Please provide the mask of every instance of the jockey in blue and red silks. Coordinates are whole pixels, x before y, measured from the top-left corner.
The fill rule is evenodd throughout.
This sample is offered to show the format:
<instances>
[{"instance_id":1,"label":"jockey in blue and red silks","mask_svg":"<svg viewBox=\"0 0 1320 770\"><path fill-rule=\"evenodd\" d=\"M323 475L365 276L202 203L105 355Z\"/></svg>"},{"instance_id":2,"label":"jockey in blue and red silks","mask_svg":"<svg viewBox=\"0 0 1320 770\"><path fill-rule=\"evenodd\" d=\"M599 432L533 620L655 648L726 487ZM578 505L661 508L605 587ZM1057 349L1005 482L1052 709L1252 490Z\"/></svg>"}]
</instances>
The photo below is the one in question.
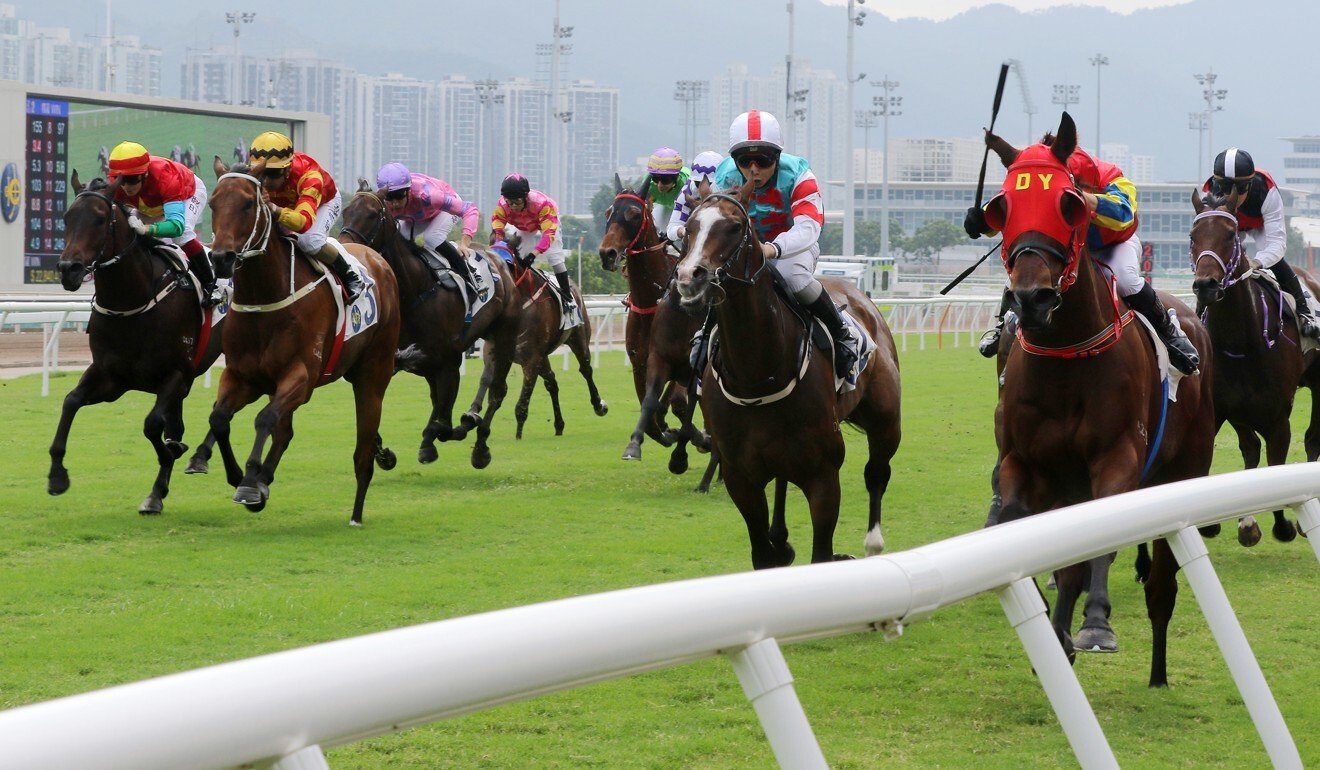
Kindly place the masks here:
<instances>
[{"instance_id":1,"label":"jockey in blue and red silks","mask_svg":"<svg viewBox=\"0 0 1320 770\"><path fill-rule=\"evenodd\" d=\"M714 191L735 194L748 181L754 185L747 213L762 242L763 256L798 300L823 322L834 339L836 375L842 378L855 376L859 342L814 274L816 263L820 254L819 239L824 219L822 200L816 179L806 159L783 152L782 136L778 120L768 112L752 110L738 116L730 126L730 155L718 165L713 184Z\"/></svg>"},{"instance_id":2,"label":"jockey in blue and red silks","mask_svg":"<svg viewBox=\"0 0 1320 770\"><path fill-rule=\"evenodd\" d=\"M443 180L410 171L401 163L393 162L380 167L377 176L377 187L390 214L395 218L400 234L411 243L420 235L425 249L441 254L461 279L476 289L479 276L468 269L467 260L473 253L471 244L479 224L480 213L476 204L464 200ZM460 217L463 223L460 242L456 245L446 238ZM429 268L439 281L439 263L431 264L429 252L423 252Z\"/></svg>"},{"instance_id":3,"label":"jockey in blue and red silks","mask_svg":"<svg viewBox=\"0 0 1320 770\"><path fill-rule=\"evenodd\" d=\"M1068 159L1067 169L1091 213L1085 242L1090 256L1107 267L1114 277L1118 294L1131 308L1149 321L1169 350L1172 364L1185 374L1191 374L1199 368L1199 356L1194 346L1171 319L1154 289L1140 274L1141 243L1135 234L1138 226L1136 187L1118 166L1092 157L1079 147ZM980 352L987 358L998 354L1000 337L1011 294L1005 289L997 324L982 337ZM977 238L994 232L986 223L983 209L974 206L969 209L963 226L970 237ZM987 131L986 144L1002 143L1002 139Z\"/></svg>"}]
</instances>

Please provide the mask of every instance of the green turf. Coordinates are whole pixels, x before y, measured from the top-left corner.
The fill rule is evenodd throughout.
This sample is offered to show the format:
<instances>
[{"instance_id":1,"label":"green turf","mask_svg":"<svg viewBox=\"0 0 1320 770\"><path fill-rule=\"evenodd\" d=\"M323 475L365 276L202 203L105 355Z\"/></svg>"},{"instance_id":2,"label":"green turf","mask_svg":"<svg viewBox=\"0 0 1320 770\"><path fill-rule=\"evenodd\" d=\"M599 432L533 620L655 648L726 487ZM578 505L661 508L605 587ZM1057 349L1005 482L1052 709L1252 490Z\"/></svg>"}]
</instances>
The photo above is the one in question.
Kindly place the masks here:
<instances>
[{"instance_id":1,"label":"green turf","mask_svg":"<svg viewBox=\"0 0 1320 770\"><path fill-rule=\"evenodd\" d=\"M6 512L0 559L0 706L7 707L267 652L491 609L648 583L744 570L751 566L742 521L722 490L705 498L691 493L696 476L670 477L662 450L647 442L641 464L619 461L637 412L629 374L615 352L597 370L610 415L594 417L576 372L562 373L567 435L554 438L544 391L538 391L525 440L514 442L511 402L497 422L491 468L477 472L467 463L470 444L441 446L441 462L419 467L413 456L427 407L423 381L405 374L396 378L386 401L382 433L401 458L397 470L377 473L360 531L346 526L352 495L350 390L342 383L329 386L297 413L297 433L263 513L253 514L232 503L221 476L177 476L163 516L142 518L134 511L148 490L155 463L139 430L149 399L139 393L80 414L68 456L73 488L60 499L44 494L48 443L72 375L54 378L51 398L39 398L39 377L0 382L0 410L9 426L0 439L0 486ZM785 647L804 706L832 767L1052 767L1073 763L1066 740L993 595L933 615L890 644L873 633ZM714 660L529 701L332 750L332 767L575 768L762 768L774 764L767 742L727 660ZM1186 583L1170 635L1170 690L1148 691L1149 629L1129 550L1119 556L1112 582L1120 655L1080 657L1076 670L1123 767L1257 767L1268 761ZM909 548L977 528L983 521L994 449L990 426L995 390L989 364L965 348L903 353L904 435L886 505L886 540L891 550ZM1210 544L1212 557L1308 765L1320 765L1320 668L1313 651L1320 605L1314 557L1306 541L1241 549L1229 532ZM865 521L860 436L851 432L836 549L860 554ZM188 404L189 443L199 439L213 391L200 388ZM810 533L801 496L790 496L789 524L801 555ZM1220 437L1217 472L1238 468L1235 440ZM237 420L236 443L246 449L255 412L251 407ZM459 404L469 401L475 377L468 373ZM1296 411L1310 413L1305 393Z\"/></svg>"}]
</instances>

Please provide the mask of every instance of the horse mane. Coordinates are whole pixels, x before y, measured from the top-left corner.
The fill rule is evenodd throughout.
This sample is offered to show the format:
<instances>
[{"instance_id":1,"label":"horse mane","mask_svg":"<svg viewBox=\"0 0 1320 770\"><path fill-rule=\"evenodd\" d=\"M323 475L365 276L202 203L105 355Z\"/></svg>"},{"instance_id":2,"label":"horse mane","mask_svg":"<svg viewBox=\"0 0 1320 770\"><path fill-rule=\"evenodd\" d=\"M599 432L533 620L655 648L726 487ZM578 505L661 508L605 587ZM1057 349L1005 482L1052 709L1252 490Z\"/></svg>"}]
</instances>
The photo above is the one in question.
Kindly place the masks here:
<instances>
[{"instance_id":1,"label":"horse mane","mask_svg":"<svg viewBox=\"0 0 1320 770\"><path fill-rule=\"evenodd\" d=\"M1225 194L1218 194L1206 191L1202 196L1202 203L1209 209L1213 209L1221 207L1227 207L1229 197Z\"/></svg>"},{"instance_id":2,"label":"horse mane","mask_svg":"<svg viewBox=\"0 0 1320 770\"><path fill-rule=\"evenodd\" d=\"M1042 137L1040 143L1048 147L1053 146L1057 138L1053 132L1047 131Z\"/></svg>"},{"instance_id":3,"label":"horse mane","mask_svg":"<svg viewBox=\"0 0 1320 770\"><path fill-rule=\"evenodd\" d=\"M109 183L102 177L96 177L88 182L84 189L92 191L97 191L105 189L109 187Z\"/></svg>"},{"instance_id":4,"label":"horse mane","mask_svg":"<svg viewBox=\"0 0 1320 770\"><path fill-rule=\"evenodd\" d=\"M228 173L235 173L250 174L251 170L251 164L239 161L231 165L230 164Z\"/></svg>"}]
</instances>

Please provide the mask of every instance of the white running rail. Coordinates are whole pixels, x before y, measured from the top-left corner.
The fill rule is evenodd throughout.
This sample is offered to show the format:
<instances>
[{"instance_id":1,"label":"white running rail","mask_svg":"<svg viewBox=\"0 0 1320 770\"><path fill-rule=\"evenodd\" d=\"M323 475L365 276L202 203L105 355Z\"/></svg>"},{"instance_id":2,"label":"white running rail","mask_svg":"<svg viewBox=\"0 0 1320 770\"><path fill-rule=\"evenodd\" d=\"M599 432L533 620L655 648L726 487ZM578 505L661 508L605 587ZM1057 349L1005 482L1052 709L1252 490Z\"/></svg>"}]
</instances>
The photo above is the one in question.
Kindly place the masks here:
<instances>
[{"instance_id":1,"label":"white running rail","mask_svg":"<svg viewBox=\"0 0 1320 770\"><path fill-rule=\"evenodd\" d=\"M782 768L825 768L826 762L796 695L779 643L874 630L896 639L904 626L977 594L996 592L1083 768L1117 768L1115 757L1057 640L1031 576L1161 536L1169 540L1275 767L1301 768L1301 758L1194 527L1285 506L1295 507L1302 530L1320 557L1320 466L1307 463L1226 474L1134 492L1043 514L895 554L852 561L698 579L585 596L426 624L239 661L0 712L0 768L222 768L269 765L282 770L327 768L322 749L545 694L721 655L729 657Z\"/></svg>"}]
</instances>

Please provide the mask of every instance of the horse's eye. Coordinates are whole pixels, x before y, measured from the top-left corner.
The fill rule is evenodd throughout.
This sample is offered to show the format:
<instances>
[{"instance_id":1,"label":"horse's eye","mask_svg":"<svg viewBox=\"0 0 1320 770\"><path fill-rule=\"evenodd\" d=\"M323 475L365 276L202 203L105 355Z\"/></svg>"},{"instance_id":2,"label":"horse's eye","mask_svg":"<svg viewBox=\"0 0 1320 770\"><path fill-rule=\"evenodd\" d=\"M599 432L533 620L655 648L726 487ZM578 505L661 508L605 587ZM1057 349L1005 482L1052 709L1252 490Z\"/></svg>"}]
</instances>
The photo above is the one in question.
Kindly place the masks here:
<instances>
[{"instance_id":1,"label":"horse's eye","mask_svg":"<svg viewBox=\"0 0 1320 770\"><path fill-rule=\"evenodd\" d=\"M107 224L107 220L105 216L99 215L96 216L94 224L98 227L104 226Z\"/></svg>"},{"instance_id":2,"label":"horse's eye","mask_svg":"<svg viewBox=\"0 0 1320 770\"><path fill-rule=\"evenodd\" d=\"M255 200L247 200L244 205L243 210L246 211L252 211L255 207Z\"/></svg>"}]
</instances>

